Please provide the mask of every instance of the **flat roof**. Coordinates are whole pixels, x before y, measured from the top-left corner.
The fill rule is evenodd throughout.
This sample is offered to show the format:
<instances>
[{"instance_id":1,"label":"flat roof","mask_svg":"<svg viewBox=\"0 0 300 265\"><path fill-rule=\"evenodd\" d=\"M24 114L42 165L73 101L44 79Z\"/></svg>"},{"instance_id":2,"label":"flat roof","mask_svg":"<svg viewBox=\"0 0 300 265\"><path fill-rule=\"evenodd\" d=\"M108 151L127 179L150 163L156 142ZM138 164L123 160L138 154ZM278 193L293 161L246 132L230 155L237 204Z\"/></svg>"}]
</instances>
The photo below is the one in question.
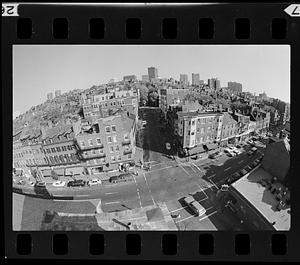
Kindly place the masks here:
<instances>
[{"instance_id":1,"label":"flat roof","mask_svg":"<svg viewBox=\"0 0 300 265\"><path fill-rule=\"evenodd\" d=\"M248 174L232 184L233 187L246 199L271 223L275 222L274 227L277 230L290 230L290 206L289 208L278 211L275 210L278 203L271 191L265 188L265 187L258 183L259 180L264 179L272 179L272 175L267 172L261 168L258 168L252 172L248 176Z\"/></svg>"}]
</instances>

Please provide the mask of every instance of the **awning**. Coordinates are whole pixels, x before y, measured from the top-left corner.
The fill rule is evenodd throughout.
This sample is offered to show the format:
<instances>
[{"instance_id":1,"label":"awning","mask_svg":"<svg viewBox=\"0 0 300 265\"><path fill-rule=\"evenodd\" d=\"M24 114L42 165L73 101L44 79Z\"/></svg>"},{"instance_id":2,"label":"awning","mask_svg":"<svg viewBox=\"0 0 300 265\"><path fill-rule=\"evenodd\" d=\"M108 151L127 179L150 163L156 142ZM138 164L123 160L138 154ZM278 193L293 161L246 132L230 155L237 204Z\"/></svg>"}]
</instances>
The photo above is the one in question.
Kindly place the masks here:
<instances>
[{"instance_id":1,"label":"awning","mask_svg":"<svg viewBox=\"0 0 300 265\"><path fill-rule=\"evenodd\" d=\"M83 174L84 169L82 168L84 167L74 167L70 168L66 168L65 173L67 175L74 175L72 174L76 175L80 175Z\"/></svg>"},{"instance_id":2,"label":"awning","mask_svg":"<svg viewBox=\"0 0 300 265\"><path fill-rule=\"evenodd\" d=\"M204 150L203 146L197 146L189 150L188 151L189 155L192 155L205 152L205 148Z\"/></svg>"},{"instance_id":3,"label":"awning","mask_svg":"<svg viewBox=\"0 0 300 265\"><path fill-rule=\"evenodd\" d=\"M54 171L57 175L62 176L64 175L65 171L65 169L63 168L56 168L58 169L54 169Z\"/></svg>"}]
</instances>

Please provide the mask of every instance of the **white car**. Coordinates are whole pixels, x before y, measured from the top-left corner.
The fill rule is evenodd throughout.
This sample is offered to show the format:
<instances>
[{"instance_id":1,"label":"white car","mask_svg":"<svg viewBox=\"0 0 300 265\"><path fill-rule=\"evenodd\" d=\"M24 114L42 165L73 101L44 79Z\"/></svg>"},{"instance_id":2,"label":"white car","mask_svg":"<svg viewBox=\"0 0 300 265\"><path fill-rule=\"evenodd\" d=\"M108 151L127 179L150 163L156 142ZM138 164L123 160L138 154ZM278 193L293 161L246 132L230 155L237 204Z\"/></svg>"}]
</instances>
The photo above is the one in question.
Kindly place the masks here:
<instances>
[{"instance_id":1,"label":"white car","mask_svg":"<svg viewBox=\"0 0 300 265\"><path fill-rule=\"evenodd\" d=\"M226 148L224 151L227 155L231 157L236 155L231 148Z\"/></svg>"},{"instance_id":2,"label":"white car","mask_svg":"<svg viewBox=\"0 0 300 265\"><path fill-rule=\"evenodd\" d=\"M169 150L171 149L171 145L168 141L166 144L165 142L166 149Z\"/></svg>"},{"instance_id":3,"label":"white car","mask_svg":"<svg viewBox=\"0 0 300 265\"><path fill-rule=\"evenodd\" d=\"M33 187L34 185L35 187L35 182L31 181L28 183L28 185Z\"/></svg>"},{"instance_id":4,"label":"white car","mask_svg":"<svg viewBox=\"0 0 300 265\"><path fill-rule=\"evenodd\" d=\"M97 179L93 179L89 181L88 182L89 187L90 186L97 185L101 184L101 180Z\"/></svg>"},{"instance_id":5,"label":"white car","mask_svg":"<svg viewBox=\"0 0 300 265\"><path fill-rule=\"evenodd\" d=\"M239 148L234 147L233 146L232 151L238 155L242 153L241 150L237 149Z\"/></svg>"},{"instance_id":6,"label":"white car","mask_svg":"<svg viewBox=\"0 0 300 265\"><path fill-rule=\"evenodd\" d=\"M55 187L64 187L66 183L65 181L57 181L51 184Z\"/></svg>"}]
</instances>

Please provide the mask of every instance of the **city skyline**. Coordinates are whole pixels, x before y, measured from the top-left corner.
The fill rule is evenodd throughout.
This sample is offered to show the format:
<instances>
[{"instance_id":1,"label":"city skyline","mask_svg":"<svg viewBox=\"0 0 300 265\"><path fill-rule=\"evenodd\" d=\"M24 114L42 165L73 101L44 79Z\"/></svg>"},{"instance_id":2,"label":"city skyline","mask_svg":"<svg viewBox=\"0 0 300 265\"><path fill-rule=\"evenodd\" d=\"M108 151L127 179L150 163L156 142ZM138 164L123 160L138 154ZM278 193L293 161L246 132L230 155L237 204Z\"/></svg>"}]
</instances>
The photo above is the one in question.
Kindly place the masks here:
<instances>
[{"instance_id":1,"label":"city skyline","mask_svg":"<svg viewBox=\"0 0 300 265\"><path fill-rule=\"evenodd\" d=\"M242 83L244 91L248 91L257 95L264 92L270 97L277 98L286 102L290 103L290 45L284 45L71 45L13 45L13 90L14 94L13 105L13 115L24 113L33 106L40 104L46 100L47 93L59 90L63 93L75 89L86 89L92 86L106 83L114 77L121 81L124 75L136 75L139 79L148 72L148 67L152 66L158 69L158 76L164 78L172 78L179 80L180 74L188 74L190 83L192 79L192 73L200 73L200 79L207 83L207 79L217 77L221 82L221 87L227 86L227 82L234 81ZM23 101L29 92L32 100ZM232 62L229 68L227 62Z\"/></svg>"}]
</instances>

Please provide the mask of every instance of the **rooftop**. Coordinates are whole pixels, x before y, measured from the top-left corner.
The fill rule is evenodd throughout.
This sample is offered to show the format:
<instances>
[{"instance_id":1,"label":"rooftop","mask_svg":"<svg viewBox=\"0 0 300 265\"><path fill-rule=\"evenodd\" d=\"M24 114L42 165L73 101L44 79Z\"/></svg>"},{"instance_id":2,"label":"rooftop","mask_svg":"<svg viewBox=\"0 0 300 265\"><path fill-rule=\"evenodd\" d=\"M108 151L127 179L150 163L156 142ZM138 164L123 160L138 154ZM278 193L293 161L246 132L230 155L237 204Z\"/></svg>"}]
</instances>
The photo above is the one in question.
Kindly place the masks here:
<instances>
[{"instance_id":1,"label":"rooftop","mask_svg":"<svg viewBox=\"0 0 300 265\"><path fill-rule=\"evenodd\" d=\"M246 175L231 185L246 199L271 223L275 223L273 227L277 230L290 230L290 208L279 210L281 211L276 210L278 203L271 191L266 188L259 183L258 182L263 179L267 179L271 180L272 176L261 168L258 168L248 175Z\"/></svg>"},{"instance_id":2,"label":"rooftop","mask_svg":"<svg viewBox=\"0 0 300 265\"><path fill-rule=\"evenodd\" d=\"M183 117L187 116L192 117L204 116L215 115L223 115L223 113L221 112L212 112L214 111L208 112L186 112L180 111L177 113L179 117Z\"/></svg>"}]
</instances>

